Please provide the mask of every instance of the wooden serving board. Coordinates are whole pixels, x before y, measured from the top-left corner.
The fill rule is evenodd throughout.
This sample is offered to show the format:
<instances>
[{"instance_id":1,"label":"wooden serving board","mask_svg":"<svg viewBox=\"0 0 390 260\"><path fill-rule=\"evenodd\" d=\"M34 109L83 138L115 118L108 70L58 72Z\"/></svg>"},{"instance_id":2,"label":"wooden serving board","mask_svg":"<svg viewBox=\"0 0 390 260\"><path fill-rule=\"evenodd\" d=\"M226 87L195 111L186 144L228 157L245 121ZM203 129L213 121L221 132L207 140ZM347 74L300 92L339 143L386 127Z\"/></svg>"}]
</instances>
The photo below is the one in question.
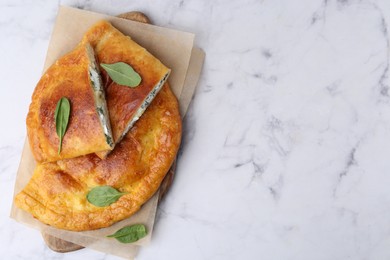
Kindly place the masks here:
<instances>
[{"instance_id":1,"label":"wooden serving board","mask_svg":"<svg viewBox=\"0 0 390 260\"><path fill-rule=\"evenodd\" d=\"M78 250L84 248L84 247L50 235L42 232L42 236L47 246L52 250L60 253L64 253L73 251ZM176 167L176 159L161 184L160 189L159 202L167 192L173 181L175 171ZM150 20L144 13L136 11L124 13L117 16L118 17L139 22L152 24Z\"/></svg>"}]
</instances>

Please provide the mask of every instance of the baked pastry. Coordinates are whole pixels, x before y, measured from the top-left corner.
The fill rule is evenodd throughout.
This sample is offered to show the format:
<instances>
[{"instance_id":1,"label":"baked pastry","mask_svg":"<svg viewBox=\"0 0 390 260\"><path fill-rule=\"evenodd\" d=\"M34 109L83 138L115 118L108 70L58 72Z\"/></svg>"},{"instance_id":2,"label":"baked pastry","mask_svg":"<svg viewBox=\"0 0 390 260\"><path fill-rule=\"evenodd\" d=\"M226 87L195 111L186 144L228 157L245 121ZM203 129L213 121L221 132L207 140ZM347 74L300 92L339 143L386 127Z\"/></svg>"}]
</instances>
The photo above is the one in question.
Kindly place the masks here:
<instances>
[{"instance_id":1,"label":"baked pastry","mask_svg":"<svg viewBox=\"0 0 390 260\"><path fill-rule=\"evenodd\" d=\"M105 71L102 69L102 76L106 85L105 89L108 109L109 110L111 126L115 143L118 143L141 116L166 81L171 71L144 48L133 41L130 37L123 34L106 21L100 21L87 31L83 39L83 43L90 43L95 50L98 59L100 63L111 64L118 62L123 62L130 65L142 78L141 84L134 88L124 87L112 81ZM108 152L100 152L97 156L104 158Z\"/></svg>"},{"instance_id":2,"label":"baked pastry","mask_svg":"<svg viewBox=\"0 0 390 260\"><path fill-rule=\"evenodd\" d=\"M109 226L116 222L128 217L135 213L156 191L175 158L180 144L181 136L181 120L176 98L166 83L144 114L111 153L103 160L94 154L87 155L81 157L42 164L38 164L31 179L27 185L14 199L17 206L29 212L42 222L58 228L77 231L98 229ZM109 185L122 192L128 192L108 207L97 207L87 201L86 196L93 187Z\"/></svg>"},{"instance_id":3,"label":"baked pastry","mask_svg":"<svg viewBox=\"0 0 390 260\"><path fill-rule=\"evenodd\" d=\"M75 49L58 60L44 73L37 85L32 96L32 100L27 117L27 131L29 142L33 155L37 162L48 162L66 158L70 158L100 151L113 149L113 141L103 87L99 72L99 67L96 62L93 49L88 42L86 42L78 45ZM60 138L57 135L55 117L56 104L62 97L66 97L70 102L71 107L68 127L62 142L62 148L59 153Z\"/></svg>"},{"instance_id":4,"label":"baked pastry","mask_svg":"<svg viewBox=\"0 0 390 260\"><path fill-rule=\"evenodd\" d=\"M177 101L166 80L171 71L143 48L111 26L108 22L103 21L98 23L88 31L76 49L56 62L42 78L33 95L33 100L28 117L28 127L32 129L37 123L49 119L41 116L39 108L44 106L46 99L50 100L52 110L56 96L52 97L48 94L50 87L57 96L63 95L52 76L59 75L61 80L73 74L78 76L74 82L75 86L78 79L84 87L87 79L93 81L89 88L95 90L96 84L101 91L104 83L108 110L99 119L110 120L113 135L111 139L110 148L116 143L115 149L107 156L107 149L97 149L96 139L89 143L95 133L100 131L98 125L82 122L86 128L80 133L84 134L79 141L87 141L86 146L90 148L88 154L74 158L69 154L71 141L74 135L72 127L79 122L79 114L86 110L73 104L80 94L78 87L65 88L72 102L70 121L63 148L61 160L55 161L56 157L51 153L50 159L40 145L42 141L33 134L30 143L35 146L38 164L28 184L15 198L15 204L30 213L42 222L57 228L76 231L91 230L106 227L133 214L156 192L174 160L180 145L181 135L181 120ZM106 73L102 71L102 82L99 77L97 65L93 62L92 47L99 63L111 63L123 62L132 66L142 79L141 84L134 89L115 84ZM97 187L109 186L125 194L110 205L93 205L88 196ZM47 128L53 127L54 122L51 118L51 123L43 125L39 137L47 137ZM85 97L89 104L94 104L90 101L97 95ZM96 101L94 111L100 113ZM65 66L72 63L72 70Z\"/></svg>"}]
</instances>

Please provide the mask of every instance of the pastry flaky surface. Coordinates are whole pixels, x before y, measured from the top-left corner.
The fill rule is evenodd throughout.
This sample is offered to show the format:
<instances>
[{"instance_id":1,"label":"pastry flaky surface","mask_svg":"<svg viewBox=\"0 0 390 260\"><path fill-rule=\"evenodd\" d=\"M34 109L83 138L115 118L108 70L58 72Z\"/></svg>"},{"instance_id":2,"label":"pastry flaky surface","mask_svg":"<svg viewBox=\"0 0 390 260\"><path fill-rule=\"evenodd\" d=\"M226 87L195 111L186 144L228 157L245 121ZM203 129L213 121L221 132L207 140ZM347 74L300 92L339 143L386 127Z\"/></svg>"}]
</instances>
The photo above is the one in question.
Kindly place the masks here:
<instances>
[{"instance_id":1,"label":"pastry flaky surface","mask_svg":"<svg viewBox=\"0 0 390 260\"><path fill-rule=\"evenodd\" d=\"M16 196L15 201L17 206L29 212L42 222L58 228L77 231L90 230L109 226L116 222L132 215L155 193L174 160L180 144L181 136L181 121L176 98L166 83L163 88L144 114L111 153L103 160L94 154L49 163L39 164L27 186ZM87 193L95 186L109 185L123 192L129 192L116 202L106 207L97 207L89 203L86 198Z\"/></svg>"},{"instance_id":2,"label":"pastry flaky surface","mask_svg":"<svg viewBox=\"0 0 390 260\"><path fill-rule=\"evenodd\" d=\"M117 84L110 79L105 71L101 69L103 78L106 83L106 94L107 104L110 115L111 126L115 143L119 142L121 138L126 132L133 121L142 115L138 111L150 93L154 91L157 93L159 84L162 86L171 71L144 48L139 45L128 36L123 35L123 34L106 21L100 21L87 31L83 38L83 42L89 42L94 48L98 59L100 63L112 64L118 62L123 62L131 65L136 72L139 73L142 79L140 85L134 88L124 87ZM98 153L99 157L103 158L108 153Z\"/></svg>"},{"instance_id":3,"label":"pastry flaky surface","mask_svg":"<svg viewBox=\"0 0 390 260\"><path fill-rule=\"evenodd\" d=\"M91 62L90 55L88 50L93 50L87 44L79 44L75 49L58 60L43 74L34 91L26 120L29 143L33 154L37 162L41 162L54 161L65 158L70 158L108 149L112 149L112 144L108 144L96 107L94 93L89 76L89 70ZM58 153L59 141L56 131L56 125L54 116L57 103L63 97L70 99L71 109L67 130L63 139L62 149L60 154Z\"/></svg>"}]
</instances>

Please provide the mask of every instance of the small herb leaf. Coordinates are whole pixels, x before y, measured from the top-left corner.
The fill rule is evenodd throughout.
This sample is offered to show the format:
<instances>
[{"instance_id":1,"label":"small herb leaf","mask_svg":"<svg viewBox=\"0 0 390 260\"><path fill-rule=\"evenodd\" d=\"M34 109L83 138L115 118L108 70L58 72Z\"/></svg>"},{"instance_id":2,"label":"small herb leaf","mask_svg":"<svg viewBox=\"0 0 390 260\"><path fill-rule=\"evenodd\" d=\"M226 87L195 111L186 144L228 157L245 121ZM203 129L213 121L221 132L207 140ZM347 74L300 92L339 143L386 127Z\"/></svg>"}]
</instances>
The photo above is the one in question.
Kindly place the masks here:
<instances>
[{"instance_id":1,"label":"small herb leaf","mask_svg":"<svg viewBox=\"0 0 390 260\"><path fill-rule=\"evenodd\" d=\"M100 63L101 67L105 70L113 81L118 84L130 87L135 87L139 85L141 81L141 76L129 65L123 62L116 62L118 63L108 64Z\"/></svg>"},{"instance_id":2,"label":"small herb leaf","mask_svg":"<svg viewBox=\"0 0 390 260\"><path fill-rule=\"evenodd\" d=\"M70 103L68 99L64 97L62 97L58 102L55 111L55 116L54 114L56 127L56 132L60 140L58 151L59 155L62 149L62 144L63 138L67 129L70 113Z\"/></svg>"},{"instance_id":3,"label":"small herb leaf","mask_svg":"<svg viewBox=\"0 0 390 260\"><path fill-rule=\"evenodd\" d=\"M88 192L87 197L88 202L98 207L103 207L108 206L115 202L122 196L127 193L123 193L118 191L114 188L110 186L99 186L94 188Z\"/></svg>"},{"instance_id":4,"label":"small herb leaf","mask_svg":"<svg viewBox=\"0 0 390 260\"><path fill-rule=\"evenodd\" d=\"M145 225L141 224L134 224L136 225L127 226L118 230L118 231L111 235L110 235L106 237L111 237L116 238L119 242L124 243L131 243L139 240L147 235L147 233Z\"/></svg>"}]
</instances>

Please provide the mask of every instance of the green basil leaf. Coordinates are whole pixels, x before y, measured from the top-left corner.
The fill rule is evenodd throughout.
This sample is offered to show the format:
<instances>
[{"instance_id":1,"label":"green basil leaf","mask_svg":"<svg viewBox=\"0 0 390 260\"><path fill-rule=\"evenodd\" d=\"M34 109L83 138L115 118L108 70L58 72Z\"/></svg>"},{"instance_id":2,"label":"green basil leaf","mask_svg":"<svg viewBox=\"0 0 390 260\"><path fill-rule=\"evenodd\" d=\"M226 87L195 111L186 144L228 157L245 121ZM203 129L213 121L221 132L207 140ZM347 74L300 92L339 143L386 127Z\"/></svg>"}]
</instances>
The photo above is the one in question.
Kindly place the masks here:
<instances>
[{"instance_id":1,"label":"green basil leaf","mask_svg":"<svg viewBox=\"0 0 390 260\"><path fill-rule=\"evenodd\" d=\"M98 186L89 191L87 195L87 200L92 204L99 207L103 207L108 206L115 202L122 196L127 193L123 193L118 191L114 188L110 186Z\"/></svg>"},{"instance_id":2,"label":"green basil leaf","mask_svg":"<svg viewBox=\"0 0 390 260\"><path fill-rule=\"evenodd\" d=\"M70 103L68 99L64 97L62 97L58 102L55 111L55 113L54 118L55 116L56 132L57 134L60 139L58 153L59 155L62 149L62 144L63 138L67 129L70 113Z\"/></svg>"},{"instance_id":3,"label":"green basil leaf","mask_svg":"<svg viewBox=\"0 0 390 260\"><path fill-rule=\"evenodd\" d=\"M135 87L139 85L141 81L141 76L129 65L123 62L118 62L116 63L110 64L106 64L100 63L101 67L105 70L113 81L118 84L130 87Z\"/></svg>"},{"instance_id":4,"label":"green basil leaf","mask_svg":"<svg viewBox=\"0 0 390 260\"><path fill-rule=\"evenodd\" d=\"M116 238L119 242L124 243L131 243L139 240L147 235L147 233L145 225L141 224L134 224L136 225L127 226L118 230L118 231L111 235L110 235L106 237L111 237Z\"/></svg>"}]
</instances>

